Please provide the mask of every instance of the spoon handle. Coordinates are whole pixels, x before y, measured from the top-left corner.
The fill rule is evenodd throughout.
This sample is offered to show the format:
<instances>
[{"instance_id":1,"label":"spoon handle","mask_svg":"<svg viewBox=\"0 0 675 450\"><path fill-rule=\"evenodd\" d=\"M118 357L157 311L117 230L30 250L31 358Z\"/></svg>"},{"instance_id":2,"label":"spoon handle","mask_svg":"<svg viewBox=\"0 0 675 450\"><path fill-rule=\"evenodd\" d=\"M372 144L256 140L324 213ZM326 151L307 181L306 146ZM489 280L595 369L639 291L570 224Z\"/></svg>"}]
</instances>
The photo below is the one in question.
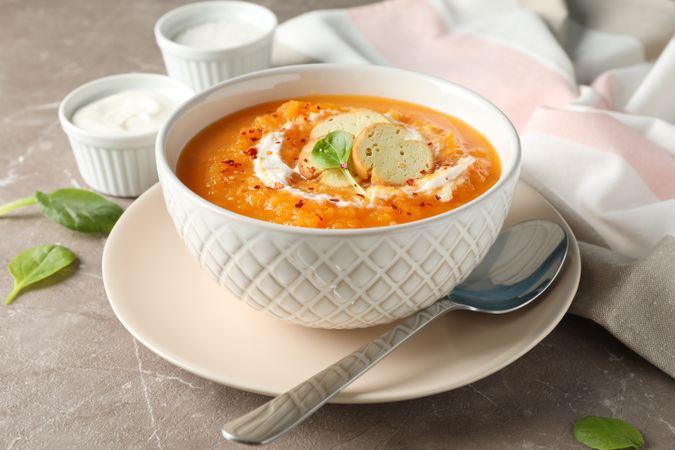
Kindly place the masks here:
<instances>
[{"instance_id":1,"label":"spoon handle","mask_svg":"<svg viewBox=\"0 0 675 450\"><path fill-rule=\"evenodd\" d=\"M271 400L254 410L225 424L221 431L224 438L237 442L256 445L269 443L287 432L305 420L335 395L359 377L396 348L436 318L451 310L462 307L446 297L429 306L369 343L345 357L283 394Z\"/></svg>"}]
</instances>

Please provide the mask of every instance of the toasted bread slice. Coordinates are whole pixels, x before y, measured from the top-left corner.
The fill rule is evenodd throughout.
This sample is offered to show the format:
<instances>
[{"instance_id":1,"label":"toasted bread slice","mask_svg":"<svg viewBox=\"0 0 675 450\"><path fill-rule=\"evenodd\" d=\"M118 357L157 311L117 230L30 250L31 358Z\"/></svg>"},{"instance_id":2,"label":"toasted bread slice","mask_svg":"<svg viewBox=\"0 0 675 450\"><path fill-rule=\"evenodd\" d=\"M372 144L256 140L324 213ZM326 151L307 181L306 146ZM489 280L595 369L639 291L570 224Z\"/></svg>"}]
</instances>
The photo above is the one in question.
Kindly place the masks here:
<instances>
[{"instance_id":1,"label":"toasted bread slice","mask_svg":"<svg viewBox=\"0 0 675 450\"><path fill-rule=\"evenodd\" d=\"M316 125L311 132L309 141L303 148L299 156L298 163L298 169L301 175L307 179L312 179L317 177L325 170L315 163L312 157L312 151L317 141L329 133L334 131L341 130L351 133L355 138L366 127L374 123L389 122L384 116L374 111L366 109L362 109L357 111L338 114L327 119ZM345 177L327 176L326 180L344 179ZM323 184L335 185L328 182ZM340 174L337 169L335 173Z\"/></svg>"},{"instance_id":2,"label":"toasted bread slice","mask_svg":"<svg viewBox=\"0 0 675 450\"><path fill-rule=\"evenodd\" d=\"M412 179L418 178L432 170L434 162L433 151L423 142L416 140L405 140L408 131L402 126L389 123L377 123L368 126L363 130L354 143L352 154L352 159L354 170L360 177L365 179L370 178L373 184L394 185L401 185Z\"/></svg>"},{"instance_id":3,"label":"toasted bread slice","mask_svg":"<svg viewBox=\"0 0 675 450\"><path fill-rule=\"evenodd\" d=\"M297 164L298 170L303 177L307 179L312 179L318 177L323 170L318 164L316 164L312 156L312 151L318 139L311 139L303 148L299 155Z\"/></svg>"},{"instance_id":4,"label":"toasted bread slice","mask_svg":"<svg viewBox=\"0 0 675 450\"><path fill-rule=\"evenodd\" d=\"M351 133L355 137L359 135L363 129L372 124L377 123L389 123L386 117L374 111L367 109L361 109L356 111L338 114L320 122L313 129L310 135L310 139L317 140L331 132L341 130Z\"/></svg>"},{"instance_id":5,"label":"toasted bread slice","mask_svg":"<svg viewBox=\"0 0 675 450\"><path fill-rule=\"evenodd\" d=\"M347 187L351 186L350 182L345 177L340 169L328 169L321 172L318 178L321 184L332 187Z\"/></svg>"}]
</instances>

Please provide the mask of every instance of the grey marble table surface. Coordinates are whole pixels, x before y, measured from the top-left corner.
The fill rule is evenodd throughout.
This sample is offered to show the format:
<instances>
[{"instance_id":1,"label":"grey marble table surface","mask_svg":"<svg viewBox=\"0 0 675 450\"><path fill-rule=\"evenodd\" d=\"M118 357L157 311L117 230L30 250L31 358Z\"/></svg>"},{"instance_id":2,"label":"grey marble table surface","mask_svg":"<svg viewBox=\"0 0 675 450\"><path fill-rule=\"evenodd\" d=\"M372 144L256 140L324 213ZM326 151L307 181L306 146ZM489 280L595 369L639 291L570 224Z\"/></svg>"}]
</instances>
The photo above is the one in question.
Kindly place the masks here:
<instances>
[{"instance_id":1,"label":"grey marble table surface","mask_svg":"<svg viewBox=\"0 0 675 450\"><path fill-rule=\"evenodd\" d=\"M115 317L107 301L101 278L101 255L105 238L76 234L42 218L35 209L0 219L0 294L11 290L11 278L4 268L17 252L40 243L60 242L75 250L81 261L76 273L61 284L28 292L9 307L0 306L0 448L79 448L136 448L197 449L239 447L220 439L219 425L261 404L266 398L206 381L169 364L136 342ZM675 382L592 323L568 315L550 336L523 357L502 371L461 389L411 401L370 405L327 405L293 433L273 444L270 448L446 448L479 449L581 448L571 435L574 421L584 415L619 416L641 429L650 448L675 448ZM42 190L84 185L57 119L57 104L73 87L105 75L130 71L165 72L151 31L156 18L180 2L152 0L89 1L67 0L0 0L0 204ZM356 0L268 0L261 2L275 11L282 20L312 9L348 6L364 2Z\"/></svg>"}]
</instances>

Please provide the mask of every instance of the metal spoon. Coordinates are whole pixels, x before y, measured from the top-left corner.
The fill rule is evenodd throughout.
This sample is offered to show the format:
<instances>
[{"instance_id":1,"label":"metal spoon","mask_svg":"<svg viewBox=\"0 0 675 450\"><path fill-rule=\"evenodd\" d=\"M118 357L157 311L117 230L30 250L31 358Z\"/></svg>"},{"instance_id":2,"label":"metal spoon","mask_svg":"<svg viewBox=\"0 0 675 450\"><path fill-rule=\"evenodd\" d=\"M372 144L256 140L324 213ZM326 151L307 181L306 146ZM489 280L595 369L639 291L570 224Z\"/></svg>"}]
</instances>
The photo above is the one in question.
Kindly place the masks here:
<instances>
[{"instance_id":1,"label":"metal spoon","mask_svg":"<svg viewBox=\"0 0 675 450\"><path fill-rule=\"evenodd\" d=\"M330 399L433 320L451 310L460 309L493 314L502 314L519 309L539 297L551 284L558 274L567 255L568 239L564 230L557 223L541 220L533 220L518 224L502 232L483 260L465 281L454 289L450 294L417 313L381 336L281 395L250 412L225 424L221 432L226 439L246 444L257 445L269 443L287 432L305 420Z\"/></svg>"}]
</instances>

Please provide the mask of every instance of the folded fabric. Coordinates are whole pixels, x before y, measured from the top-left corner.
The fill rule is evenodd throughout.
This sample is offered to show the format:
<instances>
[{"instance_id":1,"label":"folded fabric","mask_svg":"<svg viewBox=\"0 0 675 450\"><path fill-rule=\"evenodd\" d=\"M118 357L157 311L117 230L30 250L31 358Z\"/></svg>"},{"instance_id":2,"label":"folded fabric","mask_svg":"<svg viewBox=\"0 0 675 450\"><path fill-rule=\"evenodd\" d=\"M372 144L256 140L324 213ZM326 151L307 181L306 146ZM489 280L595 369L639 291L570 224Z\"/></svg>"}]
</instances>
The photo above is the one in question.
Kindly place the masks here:
<instances>
[{"instance_id":1,"label":"folded fabric","mask_svg":"<svg viewBox=\"0 0 675 450\"><path fill-rule=\"evenodd\" d=\"M672 377L675 373L675 203L675 3L668 1L597 0L575 3L571 9L581 17L572 17L563 1L415 0L394 0L346 10L316 11L297 17L279 27L275 52L276 65L315 61L390 65L434 75L463 85L490 99L508 115L521 134L523 149L523 179L544 194L566 216L582 244L582 282L571 312L593 319ZM632 21L636 7L652 21Z\"/></svg>"}]
</instances>

